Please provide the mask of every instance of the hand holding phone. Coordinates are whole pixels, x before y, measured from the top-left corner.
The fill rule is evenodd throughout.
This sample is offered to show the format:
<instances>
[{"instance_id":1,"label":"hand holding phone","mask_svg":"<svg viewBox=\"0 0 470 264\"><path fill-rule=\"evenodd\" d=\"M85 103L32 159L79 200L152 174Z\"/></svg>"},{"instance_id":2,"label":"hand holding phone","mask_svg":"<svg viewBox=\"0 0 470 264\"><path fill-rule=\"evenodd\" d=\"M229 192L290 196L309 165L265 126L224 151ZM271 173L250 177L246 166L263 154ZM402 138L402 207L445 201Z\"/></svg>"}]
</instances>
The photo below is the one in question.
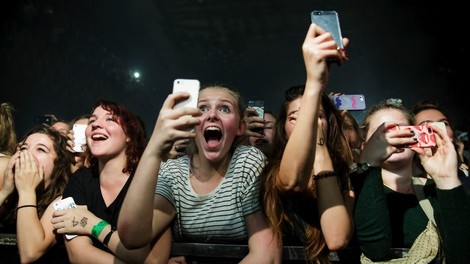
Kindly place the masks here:
<instances>
[{"instance_id":1,"label":"hand holding phone","mask_svg":"<svg viewBox=\"0 0 470 264\"><path fill-rule=\"evenodd\" d=\"M331 33L339 49L344 49L342 38L341 30L339 21L339 17L337 12L332 10L315 10L311 12L311 21L326 31Z\"/></svg>"},{"instance_id":2,"label":"hand holding phone","mask_svg":"<svg viewBox=\"0 0 470 264\"><path fill-rule=\"evenodd\" d=\"M73 197L69 197L65 198L56 202L54 202L53 206L55 210L63 210L67 209L76 208L77 207L74 201ZM77 236L78 235L73 235L65 234L65 237L70 240L71 239Z\"/></svg>"},{"instance_id":3,"label":"hand holding phone","mask_svg":"<svg viewBox=\"0 0 470 264\"><path fill-rule=\"evenodd\" d=\"M401 130L406 129L414 131L414 136L412 137L417 140L416 142L411 144L405 145L402 147L413 148L427 148L436 146L436 140L433 128L426 124L422 124L424 125L417 125L401 126L399 125L389 128L390 131L394 130L401 129Z\"/></svg>"},{"instance_id":4,"label":"hand holding phone","mask_svg":"<svg viewBox=\"0 0 470 264\"><path fill-rule=\"evenodd\" d=\"M247 106L255 110L259 118L264 119L264 101L262 100L250 100L247 102ZM250 130L257 133L262 134L264 133L264 127L250 127Z\"/></svg>"}]
</instances>

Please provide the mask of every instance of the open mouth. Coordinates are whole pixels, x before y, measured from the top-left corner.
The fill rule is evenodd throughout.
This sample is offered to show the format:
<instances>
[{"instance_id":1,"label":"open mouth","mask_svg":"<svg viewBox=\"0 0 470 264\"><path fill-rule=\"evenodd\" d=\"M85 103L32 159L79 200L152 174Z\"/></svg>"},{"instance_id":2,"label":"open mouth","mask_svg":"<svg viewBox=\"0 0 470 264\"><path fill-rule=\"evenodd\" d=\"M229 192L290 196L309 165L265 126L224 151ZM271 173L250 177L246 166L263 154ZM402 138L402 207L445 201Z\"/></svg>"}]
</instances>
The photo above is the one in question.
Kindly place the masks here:
<instances>
[{"instance_id":1,"label":"open mouth","mask_svg":"<svg viewBox=\"0 0 470 264\"><path fill-rule=\"evenodd\" d=\"M92 134L92 139L95 141L103 141L107 139L108 137L102 134L94 134L93 136Z\"/></svg>"},{"instance_id":2,"label":"open mouth","mask_svg":"<svg viewBox=\"0 0 470 264\"><path fill-rule=\"evenodd\" d=\"M207 127L204 132L204 137L209 147L215 147L220 141L222 137L222 133L220 129L218 127L210 126L212 127Z\"/></svg>"}]
</instances>

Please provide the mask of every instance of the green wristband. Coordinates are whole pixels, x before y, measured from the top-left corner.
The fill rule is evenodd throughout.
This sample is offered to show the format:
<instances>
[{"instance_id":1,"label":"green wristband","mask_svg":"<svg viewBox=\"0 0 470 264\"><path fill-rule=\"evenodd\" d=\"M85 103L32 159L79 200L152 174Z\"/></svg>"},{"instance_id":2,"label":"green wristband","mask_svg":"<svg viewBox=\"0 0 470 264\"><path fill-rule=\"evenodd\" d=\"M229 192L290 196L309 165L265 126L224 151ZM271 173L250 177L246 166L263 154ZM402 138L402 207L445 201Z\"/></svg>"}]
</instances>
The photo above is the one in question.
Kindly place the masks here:
<instances>
[{"instance_id":1,"label":"green wristband","mask_svg":"<svg viewBox=\"0 0 470 264\"><path fill-rule=\"evenodd\" d=\"M109 225L105 220L101 220L100 222L93 226L91 235L97 239L104 228L108 225Z\"/></svg>"}]
</instances>

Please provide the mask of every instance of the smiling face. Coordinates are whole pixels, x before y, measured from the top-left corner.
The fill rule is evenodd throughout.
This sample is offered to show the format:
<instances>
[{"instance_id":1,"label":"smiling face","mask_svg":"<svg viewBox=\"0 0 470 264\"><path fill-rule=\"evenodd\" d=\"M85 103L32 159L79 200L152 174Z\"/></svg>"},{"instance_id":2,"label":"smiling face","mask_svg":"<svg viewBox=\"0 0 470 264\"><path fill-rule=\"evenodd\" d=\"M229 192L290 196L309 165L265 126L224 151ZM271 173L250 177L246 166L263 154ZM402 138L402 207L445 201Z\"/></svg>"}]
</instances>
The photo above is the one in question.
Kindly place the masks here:
<instances>
[{"instance_id":1,"label":"smiling face","mask_svg":"<svg viewBox=\"0 0 470 264\"><path fill-rule=\"evenodd\" d=\"M34 133L27 137L23 144L20 147L21 150L28 149L36 158L39 164L44 170L44 178L45 186L49 185L51 180L51 176L54 168L54 162L57 156L54 147L53 141L48 135L41 133Z\"/></svg>"},{"instance_id":2,"label":"smiling face","mask_svg":"<svg viewBox=\"0 0 470 264\"><path fill-rule=\"evenodd\" d=\"M236 137L242 135L244 127L240 115L238 101L228 89L219 87L211 87L201 90L199 96L198 107L202 113L200 117L201 123L195 128L196 134L196 144L200 155L211 161L219 161L228 157L228 154Z\"/></svg>"},{"instance_id":3,"label":"smiling face","mask_svg":"<svg viewBox=\"0 0 470 264\"><path fill-rule=\"evenodd\" d=\"M90 150L91 154L100 160L105 159L110 159L119 155L125 156L126 145L129 140L125 133L116 116L109 111L105 110L99 105L93 112L93 113L89 119L89 124L86 130L87 143Z\"/></svg>"}]
</instances>

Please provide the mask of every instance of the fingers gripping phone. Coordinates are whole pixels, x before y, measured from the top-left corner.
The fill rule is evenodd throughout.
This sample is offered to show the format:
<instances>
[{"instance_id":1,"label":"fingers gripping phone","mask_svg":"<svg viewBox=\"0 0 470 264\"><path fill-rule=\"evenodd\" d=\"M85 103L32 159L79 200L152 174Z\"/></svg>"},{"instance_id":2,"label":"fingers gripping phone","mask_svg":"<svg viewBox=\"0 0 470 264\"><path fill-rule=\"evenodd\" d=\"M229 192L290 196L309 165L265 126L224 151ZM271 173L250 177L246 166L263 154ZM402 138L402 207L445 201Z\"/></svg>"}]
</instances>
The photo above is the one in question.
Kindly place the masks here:
<instances>
[{"instance_id":1,"label":"fingers gripping phone","mask_svg":"<svg viewBox=\"0 0 470 264\"><path fill-rule=\"evenodd\" d=\"M63 210L67 209L76 208L77 207L74 201L73 197L68 197L54 203L53 206L55 210ZM78 235L72 235L66 234L65 237L70 240L71 239L77 236Z\"/></svg>"},{"instance_id":2,"label":"fingers gripping phone","mask_svg":"<svg viewBox=\"0 0 470 264\"><path fill-rule=\"evenodd\" d=\"M198 102L198 96L200 87L200 83L199 80L193 79L175 79L173 85L173 93L180 92L187 92L191 95L190 96L189 98L183 101L181 101L176 104L175 104L174 108L185 107L192 107L197 108Z\"/></svg>"},{"instance_id":3,"label":"fingers gripping phone","mask_svg":"<svg viewBox=\"0 0 470 264\"><path fill-rule=\"evenodd\" d=\"M411 148L415 147L420 148L427 148L436 146L436 140L433 128L426 124L421 125L399 126L399 125L391 127L389 130L406 129L414 131L414 137L416 140L416 142L408 145L406 145L403 147Z\"/></svg>"},{"instance_id":4,"label":"fingers gripping phone","mask_svg":"<svg viewBox=\"0 0 470 264\"><path fill-rule=\"evenodd\" d=\"M252 108L257 111L258 117L265 119L264 118L264 101L262 100L249 100L247 104L248 107ZM262 128L251 128L250 130L257 133L262 134L264 133L264 128L260 127Z\"/></svg>"},{"instance_id":5,"label":"fingers gripping phone","mask_svg":"<svg viewBox=\"0 0 470 264\"><path fill-rule=\"evenodd\" d=\"M311 21L326 31L331 33L339 49L343 49L344 48L342 40L342 35L339 21L339 17L337 12L332 10L315 10L311 12Z\"/></svg>"}]
</instances>

